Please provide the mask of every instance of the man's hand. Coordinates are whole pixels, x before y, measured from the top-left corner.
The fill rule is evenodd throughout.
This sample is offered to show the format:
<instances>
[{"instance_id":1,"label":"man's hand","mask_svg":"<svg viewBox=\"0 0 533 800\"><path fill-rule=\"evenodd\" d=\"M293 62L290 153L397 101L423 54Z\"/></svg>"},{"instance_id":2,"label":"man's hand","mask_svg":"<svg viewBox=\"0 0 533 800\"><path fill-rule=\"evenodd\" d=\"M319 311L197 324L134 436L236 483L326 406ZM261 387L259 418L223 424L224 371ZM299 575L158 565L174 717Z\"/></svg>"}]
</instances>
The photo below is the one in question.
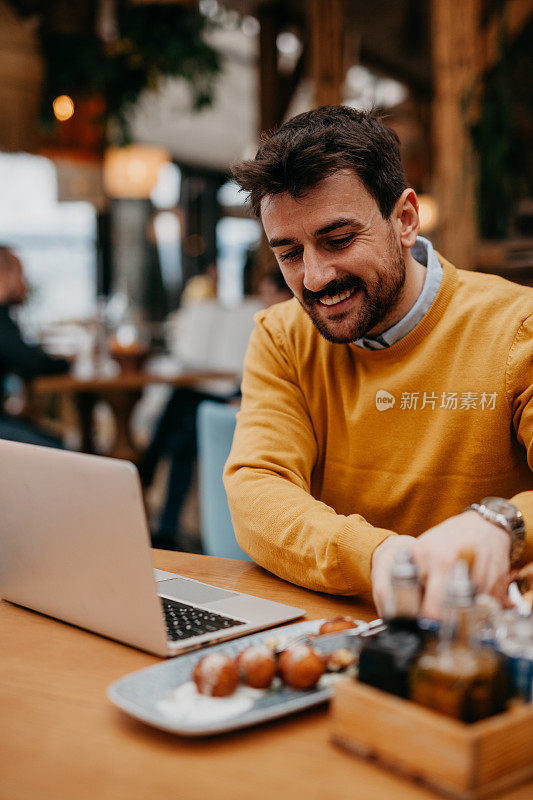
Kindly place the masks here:
<instances>
[{"instance_id":1,"label":"man's hand","mask_svg":"<svg viewBox=\"0 0 533 800\"><path fill-rule=\"evenodd\" d=\"M447 574L451 566L457 558L461 550L467 549L473 551L475 557L472 572L472 577L479 592L490 593L497 579L510 569L510 538L506 532L474 511L468 511L448 519L418 537L415 557L425 588L421 614L431 618L439 618L440 614Z\"/></svg>"},{"instance_id":2,"label":"man's hand","mask_svg":"<svg viewBox=\"0 0 533 800\"><path fill-rule=\"evenodd\" d=\"M416 538L408 536L390 536L380 544L373 554L371 576L374 602L380 614L386 613L391 592L390 577L392 562L399 550L410 549L417 564L424 587L421 615L432 618L439 618L448 571L457 558L461 550L469 549L475 554L472 576L479 592L489 593L498 578L510 569L510 539L506 532L472 510L450 518Z\"/></svg>"},{"instance_id":3,"label":"man's hand","mask_svg":"<svg viewBox=\"0 0 533 800\"><path fill-rule=\"evenodd\" d=\"M372 557L371 578L373 597L374 603L380 615L387 615L388 607L391 596L391 586L390 579L392 563L399 551L406 549L414 553L418 543L417 539L411 536L391 535L382 542L375 550Z\"/></svg>"}]
</instances>

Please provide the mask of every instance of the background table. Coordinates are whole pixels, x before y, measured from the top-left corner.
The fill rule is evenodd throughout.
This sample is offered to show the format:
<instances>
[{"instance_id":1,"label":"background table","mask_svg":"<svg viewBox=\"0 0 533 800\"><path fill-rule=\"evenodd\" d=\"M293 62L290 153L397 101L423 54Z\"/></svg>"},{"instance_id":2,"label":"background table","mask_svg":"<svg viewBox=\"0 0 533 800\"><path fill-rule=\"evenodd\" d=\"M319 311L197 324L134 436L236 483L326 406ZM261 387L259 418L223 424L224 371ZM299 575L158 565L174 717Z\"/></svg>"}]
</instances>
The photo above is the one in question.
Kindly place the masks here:
<instances>
[{"instance_id":1,"label":"background table","mask_svg":"<svg viewBox=\"0 0 533 800\"><path fill-rule=\"evenodd\" d=\"M329 743L329 720L326 706L246 730L203 740L186 739L151 728L125 715L106 700L106 687L120 676L158 662L155 657L1 601L0 614L0 800L145 800L158 797L191 800L421 800L438 797L427 789L394 776L377 766L358 759ZM375 615L370 607L358 605L348 598L337 598L301 589L277 579L251 563L179 553L154 551L156 565L194 578L306 608L310 619L349 613L368 620ZM499 800L532 800L533 784L497 796Z\"/></svg>"},{"instance_id":2,"label":"background table","mask_svg":"<svg viewBox=\"0 0 533 800\"><path fill-rule=\"evenodd\" d=\"M119 458L136 461L139 455L132 436L130 424L133 410L142 395L142 389L151 384L163 384L173 387L194 387L205 381L218 380L231 380L237 382L238 376L233 372L214 370L194 370L181 370L173 374L161 374L147 371L125 372L111 376L101 375L85 378L69 374L65 375L44 376L34 379L28 386L28 404L31 416L35 418L39 417L40 398L51 394L70 395L73 399L77 414L81 438L80 449L87 453L95 453L94 420L94 407L100 401L107 403L112 410L115 426L115 437L109 455Z\"/></svg>"}]
</instances>

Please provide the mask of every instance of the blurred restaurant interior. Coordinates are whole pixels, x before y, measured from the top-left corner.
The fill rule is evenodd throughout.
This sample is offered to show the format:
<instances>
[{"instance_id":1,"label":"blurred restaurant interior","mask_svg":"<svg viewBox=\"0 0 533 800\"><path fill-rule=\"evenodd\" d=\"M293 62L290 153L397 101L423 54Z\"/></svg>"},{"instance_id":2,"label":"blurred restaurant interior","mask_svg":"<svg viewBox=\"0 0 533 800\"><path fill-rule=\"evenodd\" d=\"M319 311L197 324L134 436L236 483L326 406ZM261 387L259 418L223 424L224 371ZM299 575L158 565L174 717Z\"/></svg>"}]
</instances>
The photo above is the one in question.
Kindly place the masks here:
<instances>
[{"instance_id":1,"label":"blurred restaurant interior","mask_svg":"<svg viewBox=\"0 0 533 800\"><path fill-rule=\"evenodd\" d=\"M12 311L26 339L69 361L70 374L26 377L5 372L3 413L26 419L57 436L69 448L124 457L140 464L166 402L177 386L229 400L234 414L242 364L255 312L269 302L261 296L261 280L274 266L260 229L230 177L231 163L254 155L261 135L296 114L319 105L344 103L362 109L376 109L399 134L407 178L420 197L422 232L458 267L496 273L533 287L533 3L527 0L373 0L133 0L0 0L0 243L20 258L28 287L27 299ZM172 547L229 556L208 543L209 501L224 488L197 484L211 479L203 443L199 443L199 469L186 477L187 491ZM148 518L156 520L164 503L169 464L163 457L145 490Z\"/></svg>"}]
</instances>

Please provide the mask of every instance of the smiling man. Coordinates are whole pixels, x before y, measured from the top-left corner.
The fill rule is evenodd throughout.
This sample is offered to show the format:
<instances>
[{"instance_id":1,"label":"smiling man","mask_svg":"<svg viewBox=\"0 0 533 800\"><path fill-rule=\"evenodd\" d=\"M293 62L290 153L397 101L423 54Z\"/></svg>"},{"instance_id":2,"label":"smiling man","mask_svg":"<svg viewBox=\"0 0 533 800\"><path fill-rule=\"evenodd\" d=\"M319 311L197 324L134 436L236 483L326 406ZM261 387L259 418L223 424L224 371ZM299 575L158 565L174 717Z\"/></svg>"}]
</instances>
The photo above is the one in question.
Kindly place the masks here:
<instances>
[{"instance_id":1,"label":"smiling man","mask_svg":"<svg viewBox=\"0 0 533 800\"><path fill-rule=\"evenodd\" d=\"M287 282L321 334L332 343L350 343L365 335L375 335L390 327L407 313L416 300L424 283L425 268L414 260L410 252L404 257L396 242L394 228L390 221L383 218L377 204L358 177L351 170L342 170L322 179L312 192L297 198L284 194L265 197L261 205L261 216L266 234ZM414 245L417 202L413 190L405 189L400 198L408 240Z\"/></svg>"},{"instance_id":2,"label":"smiling man","mask_svg":"<svg viewBox=\"0 0 533 800\"><path fill-rule=\"evenodd\" d=\"M294 298L258 315L245 363L242 408L224 478L238 542L258 563L287 580L318 590L341 594L362 594L371 590L380 611L386 601L391 561L400 547L411 549L425 581L424 613L437 617L447 569L464 546L475 550L474 576L480 589L486 592L509 566L533 554L533 292L494 277L458 270L433 250L431 243L419 236L418 204L415 192L407 186L400 159L397 136L376 117L344 107L324 107L291 119L263 143L254 159L235 167L234 178L247 193Z\"/></svg>"}]
</instances>

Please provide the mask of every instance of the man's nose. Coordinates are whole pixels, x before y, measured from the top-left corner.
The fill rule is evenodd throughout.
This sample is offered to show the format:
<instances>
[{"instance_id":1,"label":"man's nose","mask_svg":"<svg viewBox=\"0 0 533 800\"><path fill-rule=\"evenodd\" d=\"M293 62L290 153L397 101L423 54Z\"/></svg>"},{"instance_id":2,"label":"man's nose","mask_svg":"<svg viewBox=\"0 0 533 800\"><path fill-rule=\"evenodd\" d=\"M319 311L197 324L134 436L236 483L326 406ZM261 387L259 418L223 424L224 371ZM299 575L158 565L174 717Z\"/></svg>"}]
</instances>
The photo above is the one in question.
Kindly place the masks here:
<instances>
[{"instance_id":1,"label":"man's nose","mask_svg":"<svg viewBox=\"0 0 533 800\"><path fill-rule=\"evenodd\" d=\"M321 290L336 277L336 271L334 266L325 258L319 254L311 252L303 254L304 272L304 287L310 291L317 292Z\"/></svg>"}]
</instances>

